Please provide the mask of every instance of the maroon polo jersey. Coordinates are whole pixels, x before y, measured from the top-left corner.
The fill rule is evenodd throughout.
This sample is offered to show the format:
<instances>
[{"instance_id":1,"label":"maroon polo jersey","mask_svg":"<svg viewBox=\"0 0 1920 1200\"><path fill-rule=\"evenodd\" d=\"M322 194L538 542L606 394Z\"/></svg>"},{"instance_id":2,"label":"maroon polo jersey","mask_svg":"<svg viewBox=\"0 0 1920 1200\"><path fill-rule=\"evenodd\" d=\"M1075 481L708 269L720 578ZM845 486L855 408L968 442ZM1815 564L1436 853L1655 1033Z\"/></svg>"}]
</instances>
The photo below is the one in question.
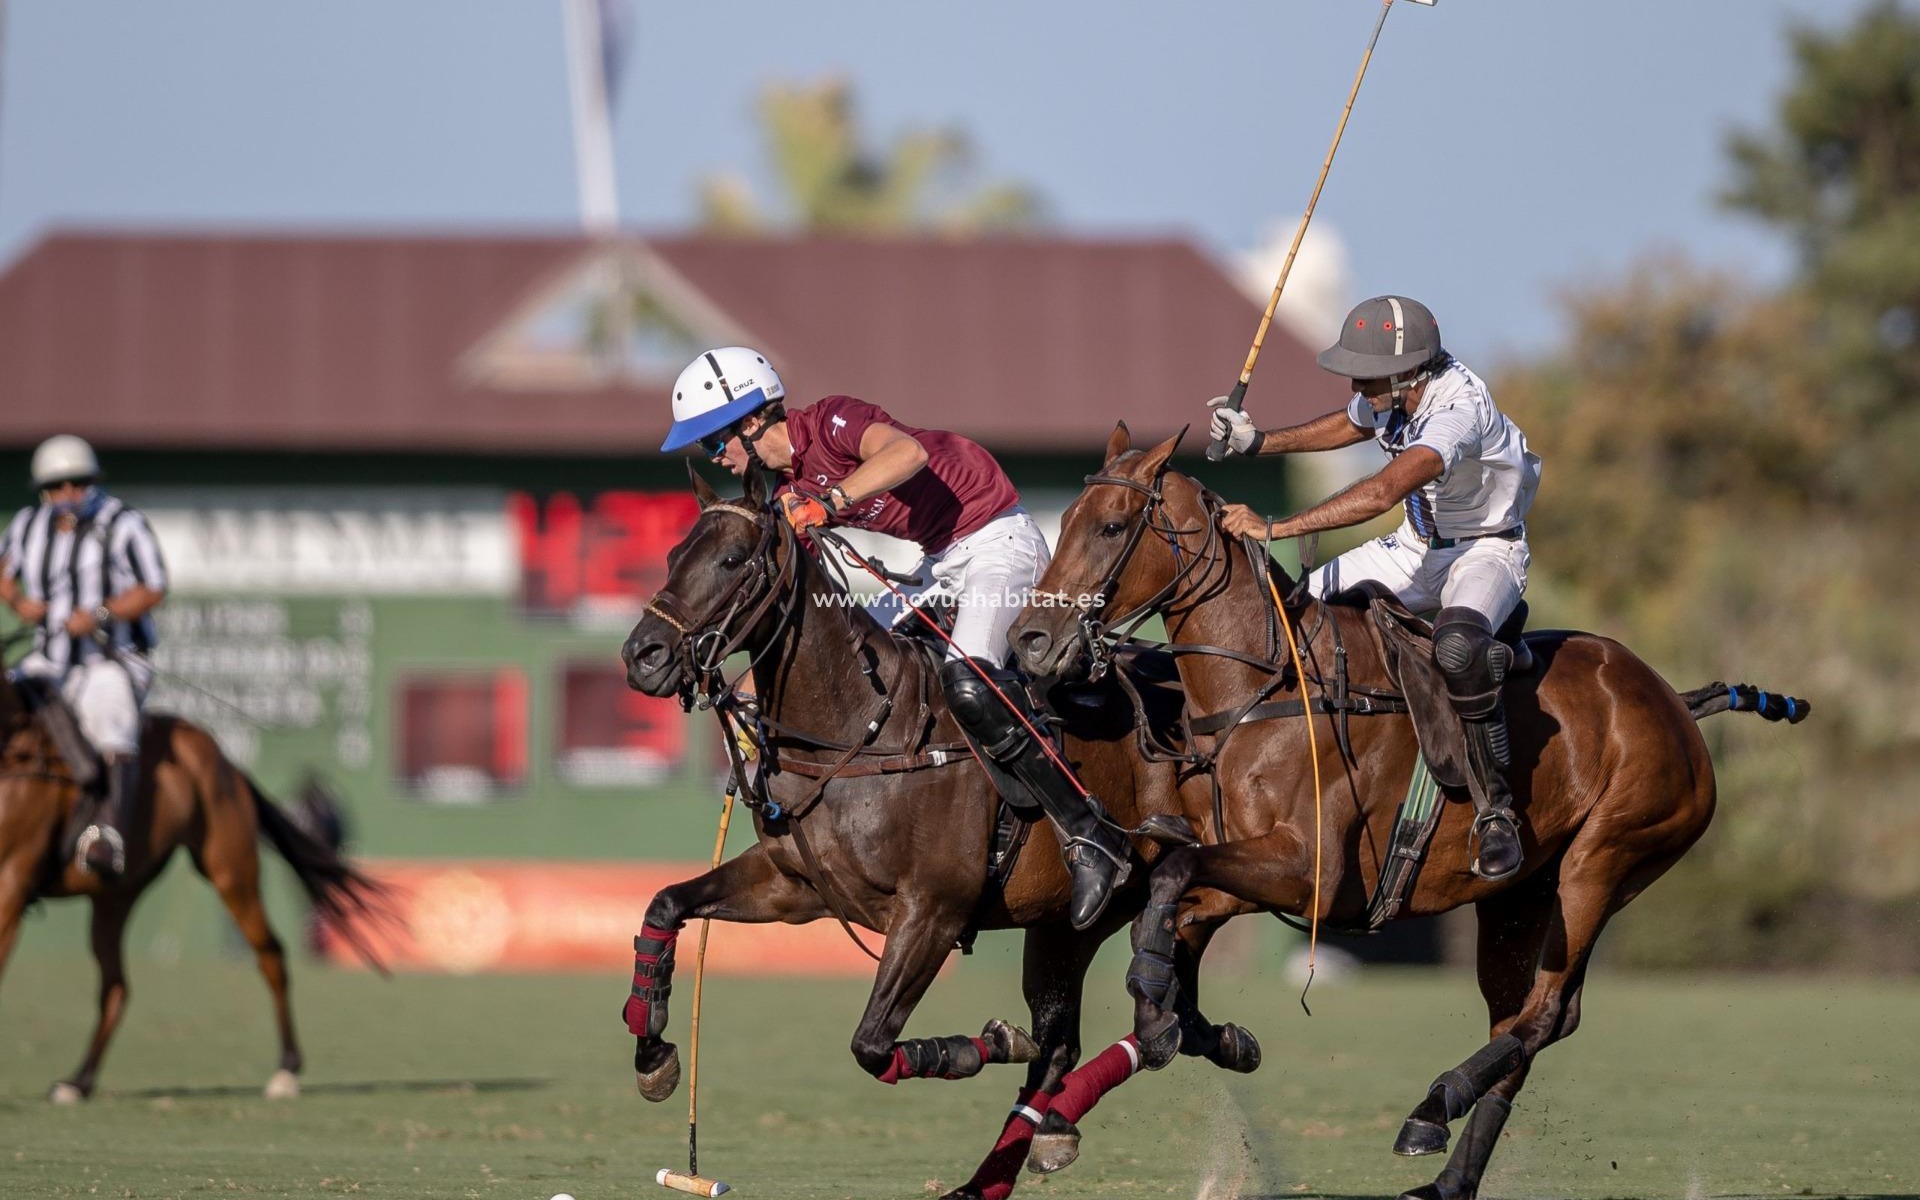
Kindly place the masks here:
<instances>
[{"instance_id":1,"label":"maroon polo jersey","mask_svg":"<svg viewBox=\"0 0 1920 1200\"><path fill-rule=\"evenodd\" d=\"M996 460L978 443L954 433L906 426L877 406L849 396L833 394L803 408L789 409L786 417L793 458L794 483L810 494L820 494L842 481L860 465L859 444L868 426L885 423L916 439L929 456L922 470L895 488L855 504L836 518L837 523L917 542L927 554L939 554L1019 501L1018 493Z\"/></svg>"}]
</instances>

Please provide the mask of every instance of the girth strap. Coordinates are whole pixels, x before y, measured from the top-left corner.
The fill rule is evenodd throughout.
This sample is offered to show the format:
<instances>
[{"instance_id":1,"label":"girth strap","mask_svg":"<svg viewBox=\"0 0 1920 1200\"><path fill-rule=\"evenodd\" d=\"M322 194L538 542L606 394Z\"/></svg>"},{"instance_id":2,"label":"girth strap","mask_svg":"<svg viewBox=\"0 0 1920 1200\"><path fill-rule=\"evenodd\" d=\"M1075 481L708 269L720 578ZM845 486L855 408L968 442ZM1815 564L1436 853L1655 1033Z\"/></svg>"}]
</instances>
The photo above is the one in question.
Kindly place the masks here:
<instances>
[{"instance_id":1,"label":"girth strap","mask_svg":"<svg viewBox=\"0 0 1920 1200\"><path fill-rule=\"evenodd\" d=\"M1191 731L1197 735L1213 735L1234 726L1279 718L1301 716L1305 710L1300 698L1260 703L1244 710L1237 708L1191 719ZM1311 711L1318 714L1386 715L1409 712L1405 699L1398 697L1360 694L1339 698L1316 696L1311 700Z\"/></svg>"}]
</instances>

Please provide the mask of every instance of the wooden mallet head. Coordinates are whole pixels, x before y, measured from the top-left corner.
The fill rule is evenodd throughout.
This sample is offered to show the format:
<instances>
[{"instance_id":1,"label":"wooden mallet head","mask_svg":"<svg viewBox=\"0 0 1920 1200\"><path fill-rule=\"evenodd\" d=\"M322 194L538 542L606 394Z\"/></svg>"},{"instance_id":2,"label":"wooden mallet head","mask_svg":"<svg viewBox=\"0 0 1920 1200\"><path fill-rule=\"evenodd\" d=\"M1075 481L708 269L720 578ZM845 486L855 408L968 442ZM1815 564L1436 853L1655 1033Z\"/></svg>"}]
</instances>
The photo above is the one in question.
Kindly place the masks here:
<instances>
[{"instance_id":1,"label":"wooden mallet head","mask_svg":"<svg viewBox=\"0 0 1920 1200\"><path fill-rule=\"evenodd\" d=\"M709 1198L728 1193L731 1189L725 1182L673 1171L663 1168L656 1173L656 1182L663 1186L690 1194Z\"/></svg>"}]
</instances>

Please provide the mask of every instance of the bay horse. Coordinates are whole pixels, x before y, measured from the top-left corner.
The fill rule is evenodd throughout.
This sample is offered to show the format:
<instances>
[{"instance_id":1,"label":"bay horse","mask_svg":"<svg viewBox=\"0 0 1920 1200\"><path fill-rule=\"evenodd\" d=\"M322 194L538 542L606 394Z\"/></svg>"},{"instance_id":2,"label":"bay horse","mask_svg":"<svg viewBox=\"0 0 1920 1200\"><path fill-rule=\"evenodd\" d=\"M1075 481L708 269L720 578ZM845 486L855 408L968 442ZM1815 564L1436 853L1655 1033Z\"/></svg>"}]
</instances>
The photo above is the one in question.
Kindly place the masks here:
<instances>
[{"instance_id":1,"label":"bay horse","mask_svg":"<svg viewBox=\"0 0 1920 1200\"><path fill-rule=\"evenodd\" d=\"M751 798L755 843L716 869L660 891L650 902L636 946L635 990L624 1013L635 1038L638 1089L648 1101L665 1101L679 1084L678 1049L665 1039L675 937L690 920L805 923L830 917L886 935L872 991L850 1046L858 1065L878 1080L970 1077L992 1062L1026 1062L1027 1083L990 1154L949 1200L1001 1200L1013 1190L1020 1162L1032 1149L1036 1169L1057 1169L1078 1145L1033 1140L1034 1125L1049 1111L1074 1121L1138 1065L1131 1037L1078 1067L1083 980L1096 948L1138 912L1144 893L1138 883L1120 888L1102 919L1083 933L1067 922L1070 884L1054 832L1044 820L1034 825L1001 884L989 882L999 796L967 750L938 684L938 662L919 641L884 631L805 548L768 501L766 483L753 471L742 500L725 502L691 469L701 515L668 556L668 577L622 646L628 684L645 694L727 705L733 697L719 667L735 651L751 655L759 712L743 720L762 730L766 792ZM949 953L980 930L1024 929L1023 988L1033 1035L995 1021L981 1037L897 1039ZM1119 823L1133 827L1154 814L1187 815L1205 811L1205 788L1182 787L1170 764L1147 762L1133 748L1134 712L1114 696L1067 706L1065 755ZM1238 1026L1211 1026L1183 992L1184 1051L1243 1072L1258 1065L1258 1044ZM1195 926L1180 966L1193 987L1200 953L1218 924L1249 906L1213 896L1208 921ZM1141 837L1135 850L1149 862L1162 847Z\"/></svg>"},{"instance_id":2,"label":"bay horse","mask_svg":"<svg viewBox=\"0 0 1920 1200\"><path fill-rule=\"evenodd\" d=\"M353 933L352 917L391 920L383 891L326 844L305 832L244 773L227 759L209 733L179 717L148 713L142 724L140 783L126 819L127 870L111 886L70 861L82 790L15 684L0 670L0 971L13 949L24 910L33 900L85 896L92 902L90 944L100 972L97 1019L81 1064L71 1076L52 1085L48 1098L67 1105L91 1098L108 1044L125 1013L129 994L122 939L134 905L180 847L216 891L253 952L273 999L280 1049L278 1064L263 1091L269 1100L297 1097L303 1060L291 1014L288 971L283 948L269 924L260 893L258 839L263 835L289 864L322 920L330 920L378 968L378 963Z\"/></svg>"},{"instance_id":3,"label":"bay horse","mask_svg":"<svg viewBox=\"0 0 1920 1200\"><path fill-rule=\"evenodd\" d=\"M1037 588L1042 594L1099 597L1087 606L1028 607L1010 634L1019 664L1032 673L1068 677L1087 673L1107 628L1149 611L1162 614L1196 728L1206 728L1205 714L1229 714L1208 741L1222 786L1223 839L1170 851L1151 869L1150 896L1135 925L1128 983L1146 1066L1165 1065L1184 1031L1168 1009L1180 985L1166 966L1191 888L1218 889L1264 910L1349 927L1361 926L1388 857L1398 808L1422 752L1406 714L1356 716L1349 724L1332 710L1351 685L1378 695L1395 687L1366 609L1312 599L1255 543L1236 543L1219 533L1219 497L1166 465L1180 438L1136 451L1123 423L1108 442L1105 464L1065 514L1057 555ZM1503 695L1511 726L1511 777L1526 856L1519 874L1494 884L1470 871L1472 805L1454 788L1398 916L1431 915L1472 903L1478 916L1477 976L1490 1018L1489 1044L1438 1078L1405 1122L1393 1149L1404 1156L1445 1150L1451 1122L1472 1113L1445 1170L1402 1200L1472 1200L1516 1095L1541 1049L1575 1032L1590 954L1606 921L1674 864L1705 831L1716 805L1714 771L1696 719L1729 706L1724 684L1681 696L1625 646L1593 634L1552 630L1526 637L1537 667L1507 679ZM1274 601L1281 596L1305 662L1306 690L1289 666ZM1761 716L1799 720L1806 703L1775 696ZM1294 696L1291 717L1263 719L1249 705ZM1303 699L1317 707L1317 773L1301 711ZM1316 775L1332 784L1319 809Z\"/></svg>"}]
</instances>

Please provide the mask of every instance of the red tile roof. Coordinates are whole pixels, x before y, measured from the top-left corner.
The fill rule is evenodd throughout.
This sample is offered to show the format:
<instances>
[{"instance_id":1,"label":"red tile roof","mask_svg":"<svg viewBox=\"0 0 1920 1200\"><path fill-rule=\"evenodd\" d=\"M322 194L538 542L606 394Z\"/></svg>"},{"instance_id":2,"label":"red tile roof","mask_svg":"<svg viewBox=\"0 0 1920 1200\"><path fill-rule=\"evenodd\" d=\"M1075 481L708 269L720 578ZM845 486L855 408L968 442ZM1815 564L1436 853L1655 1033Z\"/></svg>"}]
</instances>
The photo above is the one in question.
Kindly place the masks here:
<instances>
[{"instance_id":1,"label":"red tile roof","mask_svg":"<svg viewBox=\"0 0 1920 1200\"><path fill-rule=\"evenodd\" d=\"M52 432L79 432L105 446L622 454L654 451L670 421L666 394L672 375L574 388L494 385L471 368L476 348L605 251L580 237L59 233L42 240L0 277L0 445L25 446ZM1204 416L1200 401L1232 385L1260 314L1199 251L1184 241L1029 238L962 241L660 237L624 242L628 253L653 263L695 309L755 340L779 366L794 402L837 391L872 399L911 424L954 429L1000 449L1075 449L1101 443L1118 417L1150 436ZM1268 337L1253 390L1262 424L1276 425L1332 410L1345 396L1344 384L1316 370L1306 350L1277 326Z\"/></svg>"}]
</instances>

